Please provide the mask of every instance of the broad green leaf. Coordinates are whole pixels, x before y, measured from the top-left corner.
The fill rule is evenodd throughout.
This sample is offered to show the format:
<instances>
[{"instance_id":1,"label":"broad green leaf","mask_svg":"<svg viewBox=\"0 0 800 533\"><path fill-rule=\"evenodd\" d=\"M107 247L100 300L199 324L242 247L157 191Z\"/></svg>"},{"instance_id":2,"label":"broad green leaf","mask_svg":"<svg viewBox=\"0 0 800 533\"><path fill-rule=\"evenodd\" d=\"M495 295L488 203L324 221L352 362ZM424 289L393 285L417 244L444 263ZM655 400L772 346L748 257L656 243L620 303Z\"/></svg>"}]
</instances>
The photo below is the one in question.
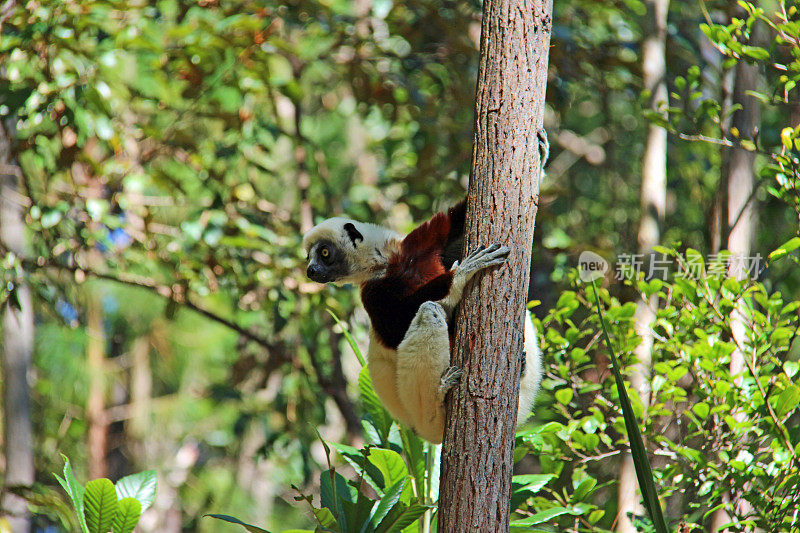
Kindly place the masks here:
<instances>
[{"instance_id":1,"label":"broad green leaf","mask_svg":"<svg viewBox=\"0 0 800 533\"><path fill-rule=\"evenodd\" d=\"M155 470L150 470L141 472L124 477L117 481L115 487L118 498L135 498L140 504L142 513L153 503L155 497L157 486L157 475Z\"/></svg>"},{"instance_id":2,"label":"broad green leaf","mask_svg":"<svg viewBox=\"0 0 800 533\"><path fill-rule=\"evenodd\" d=\"M141 514L141 505L139 501L134 498L126 497L118 500L118 509L112 523L112 529L113 533L131 533L137 524Z\"/></svg>"},{"instance_id":3,"label":"broad green leaf","mask_svg":"<svg viewBox=\"0 0 800 533\"><path fill-rule=\"evenodd\" d=\"M388 439L388 435L392 423L392 419L388 411L384 408L373 387L367 366L364 366L359 373L358 382L361 398L367 411L370 415L384 442Z\"/></svg>"},{"instance_id":4,"label":"broad green leaf","mask_svg":"<svg viewBox=\"0 0 800 533\"><path fill-rule=\"evenodd\" d=\"M322 527L330 529L334 529L336 526L336 520L334 516L329 509L325 508L318 509L314 508L313 512L317 520Z\"/></svg>"},{"instance_id":5,"label":"broad green leaf","mask_svg":"<svg viewBox=\"0 0 800 533\"><path fill-rule=\"evenodd\" d=\"M436 451L434 446L424 442L409 429L401 427L400 434L404 452L411 475L413 476L418 487L426 487L426 448L432 456L427 458L430 461L435 461ZM408 500L404 499L405 504L411 502Z\"/></svg>"},{"instance_id":6,"label":"broad green leaf","mask_svg":"<svg viewBox=\"0 0 800 533\"><path fill-rule=\"evenodd\" d=\"M213 518L227 522L243 526L245 529L251 533L269 533L269 531L259 527L249 524L245 523L237 518L227 515L219 514L206 514L204 516Z\"/></svg>"},{"instance_id":7,"label":"broad green leaf","mask_svg":"<svg viewBox=\"0 0 800 533\"><path fill-rule=\"evenodd\" d=\"M572 399L573 395L573 390L570 388L564 388L556 391L555 396L556 400L561 404L567 406Z\"/></svg>"},{"instance_id":8,"label":"broad green leaf","mask_svg":"<svg viewBox=\"0 0 800 533\"><path fill-rule=\"evenodd\" d=\"M786 127L782 129L780 136L782 143L785 149L790 150L792 149L794 132L794 128L790 127Z\"/></svg>"},{"instance_id":9,"label":"broad green leaf","mask_svg":"<svg viewBox=\"0 0 800 533\"><path fill-rule=\"evenodd\" d=\"M406 480L404 479L399 481L395 484L388 488L378 504L373 511L371 519L371 523L376 526L380 524L381 522L391 510L398 502L405 486Z\"/></svg>"},{"instance_id":10,"label":"broad green leaf","mask_svg":"<svg viewBox=\"0 0 800 533\"><path fill-rule=\"evenodd\" d=\"M85 497L85 508L84 512L88 528L90 533L108 533L111 528L114 518L118 510L118 500L114 485L110 480L103 478L90 481L86 484Z\"/></svg>"},{"instance_id":11,"label":"broad green leaf","mask_svg":"<svg viewBox=\"0 0 800 533\"><path fill-rule=\"evenodd\" d=\"M698 417L702 422L708 416L709 412L709 405L704 402L700 402L692 406L692 410Z\"/></svg>"},{"instance_id":12,"label":"broad green leaf","mask_svg":"<svg viewBox=\"0 0 800 533\"><path fill-rule=\"evenodd\" d=\"M793 410L797 409L800 402L800 387L793 384L791 384L778 396L775 407L778 416L784 416Z\"/></svg>"},{"instance_id":13,"label":"broad green leaf","mask_svg":"<svg viewBox=\"0 0 800 533\"><path fill-rule=\"evenodd\" d=\"M525 474L523 475L515 475L513 478L513 484L520 484L519 488L515 489L516 492L527 491L533 493L535 493L542 489L548 482L556 477L554 474Z\"/></svg>"},{"instance_id":14,"label":"broad green leaf","mask_svg":"<svg viewBox=\"0 0 800 533\"><path fill-rule=\"evenodd\" d=\"M63 472L64 477L62 478L55 474L54 475L70 498L77 516L82 532L87 533L89 532L84 513L84 494L85 490L83 486L77 482L74 476L70 462L66 456L62 454L65 464Z\"/></svg>"},{"instance_id":15,"label":"broad green leaf","mask_svg":"<svg viewBox=\"0 0 800 533\"><path fill-rule=\"evenodd\" d=\"M591 477L587 477L581 481L575 489L573 496L574 500L584 500L593 490L597 484L597 480Z\"/></svg>"},{"instance_id":16,"label":"broad green leaf","mask_svg":"<svg viewBox=\"0 0 800 533\"><path fill-rule=\"evenodd\" d=\"M379 469L384 479L385 486L391 486L395 484L399 481L406 478L409 474L408 470L405 463L400 455L392 450L377 448L372 448L368 457L369 462Z\"/></svg>"},{"instance_id":17,"label":"broad green leaf","mask_svg":"<svg viewBox=\"0 0 800 533\"><path fill-rule=\"evenodd\" d=\"M400 533L405 528L412 524L417 520L429 509L434 507L417 503L407 506L400 501L392 509L375 530L375 533Z\"/></svg>"},{"instance_id":18,"label":"broad green leaf","mask_svg":"<svg viewBox=\"0 0 800 533\"><path fill-rule=\"evenodd\" d=\"M337 523L342 531L348 531L349 522L347 510L343 504L344 502L355 503L357 496L355 493L355 489L348 484L346 479L333 469L329 469L320 473L320 501L322 506L330 510L336 519Z\"/></svg>"},{"instance_id":19,"label":"broad green leaf","mask_svg":"<svg viewBox=\"0 0 800 533\"><path fill-rule=\"evenodd\" d=\"M570 513L570 509L563 507L555 507L539 512L527 518L515 521L510 525L514 526L528 526L540 524L562 515Z\"/></svg>"}]
</instances>

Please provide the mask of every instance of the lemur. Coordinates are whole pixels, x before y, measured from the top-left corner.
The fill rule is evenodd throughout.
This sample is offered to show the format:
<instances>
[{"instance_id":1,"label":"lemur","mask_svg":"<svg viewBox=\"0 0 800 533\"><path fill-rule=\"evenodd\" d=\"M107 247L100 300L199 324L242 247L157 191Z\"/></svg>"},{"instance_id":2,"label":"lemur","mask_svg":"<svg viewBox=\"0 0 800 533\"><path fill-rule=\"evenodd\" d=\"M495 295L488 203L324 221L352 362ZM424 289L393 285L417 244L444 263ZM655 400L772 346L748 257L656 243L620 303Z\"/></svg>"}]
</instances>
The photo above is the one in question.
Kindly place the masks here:
<instances>
[{"instance_id":1,"label":"lemur","mask_svg":"<svg viewBox=\"0 0 800 533\"><path fill-rule=\"evenodd\" d=\"M504 263L510 251L508 247L495 244L472 251L459 262L464 230L466 202L462 201L444 213L439 213L404 237L387 228L342 218L329 218L304 234L303 246L308 256L307 276L315 282L351 283L360 285L362 302L371 322L368 364L371 380L378 396L393 417L414 430L423 438L438 445L443 439L445 394L461 379L461 370L449 364L454 330L451 318L466 285L478 271ZM528 313L524 324L525 343L518 412L518 424L528 418L541 378L541 365L535 330Z\"/></svg>"}]
</instances>

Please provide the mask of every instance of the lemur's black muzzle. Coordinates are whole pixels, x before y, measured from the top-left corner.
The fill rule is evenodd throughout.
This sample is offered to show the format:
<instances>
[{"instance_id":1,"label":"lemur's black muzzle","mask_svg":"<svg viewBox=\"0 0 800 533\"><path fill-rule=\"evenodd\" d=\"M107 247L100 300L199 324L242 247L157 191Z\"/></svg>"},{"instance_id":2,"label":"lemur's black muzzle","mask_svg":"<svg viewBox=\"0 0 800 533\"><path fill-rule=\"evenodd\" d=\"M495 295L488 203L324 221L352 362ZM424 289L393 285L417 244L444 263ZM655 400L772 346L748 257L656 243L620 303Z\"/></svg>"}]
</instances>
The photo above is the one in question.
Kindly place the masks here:
<instances>
[{"instance_id":1,"label":"lemur's black muzzle","mask_svg":"<svg viewBox=\"0 0 800 533\"><path fill-rule=\"evenodd\" d=\"M313 263L308 266L307 271L307 276L313 281L320 283L326 283L332 280L331 276L325 267L315 263Z\"/></svg>"}]
</instances>

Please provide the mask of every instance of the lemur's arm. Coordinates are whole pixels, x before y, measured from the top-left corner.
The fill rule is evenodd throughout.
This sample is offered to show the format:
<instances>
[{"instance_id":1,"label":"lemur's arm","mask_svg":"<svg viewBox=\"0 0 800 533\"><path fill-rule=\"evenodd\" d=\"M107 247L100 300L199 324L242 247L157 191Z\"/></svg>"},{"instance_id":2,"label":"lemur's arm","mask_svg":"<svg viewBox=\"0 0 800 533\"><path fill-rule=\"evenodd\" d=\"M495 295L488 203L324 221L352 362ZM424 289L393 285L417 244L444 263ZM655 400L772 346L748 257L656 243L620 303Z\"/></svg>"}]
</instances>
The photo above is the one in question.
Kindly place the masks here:
<instances>
[{"instance_id":1,"label":"lemur's arm","mask_svg":"<svg viewBox=\"0 0 800 533\"><path fill-rule=\"evenodd\" d=\"M482 246L477 250L469 254L462 263L456 262L453 266L453 279L447 296L439 301L446 313L449 321L456 306L461 299L465 286L478 271L485 268L502 264L506 259L511 250L507 247L496 243L491 245L487 248Z\"/></svg>"}]
</instances>

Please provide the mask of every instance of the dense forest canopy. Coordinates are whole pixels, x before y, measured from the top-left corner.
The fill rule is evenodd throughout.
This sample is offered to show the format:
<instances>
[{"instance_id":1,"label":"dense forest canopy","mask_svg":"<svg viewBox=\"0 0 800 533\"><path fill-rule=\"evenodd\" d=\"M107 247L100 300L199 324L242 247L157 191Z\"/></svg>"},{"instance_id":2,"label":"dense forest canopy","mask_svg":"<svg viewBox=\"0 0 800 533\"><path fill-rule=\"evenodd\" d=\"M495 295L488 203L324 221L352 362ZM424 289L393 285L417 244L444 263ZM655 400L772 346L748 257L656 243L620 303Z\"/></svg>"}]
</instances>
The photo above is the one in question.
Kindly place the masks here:
<instances>
[{"instance_id":1,"label":"dense forest canopy","mask_svg":"<svg viewBox=\"0 0 800 533\"><path fill-rule=\"evenodd\" d=\"M482 2L414 0L161 0L152 2L10 0L0 3L0 301L3 307L3 510L0 531L29 522L37 532L78 528L53 472L63 472L65 453L81 481L153 469L158 473L158 492L137 530L169 532L235 530L202 515L222 512L275 531L326 524L330 531L347 531L331 494L349 498L397 496L414 532L435 521L434 450L387 418L355 354L365 347L368 323L354 288L322 286L306 279L301 235L320 220L337 215L386 225L402 233L463 197L469 184ZM800 17L796 1L555 0L544 123L552 148L539 196L529 294L543 352L545 377L532 419L518 429L512 499L516 527L536 531L651 531L637 493L623 494L628 439L594 300L575 270L581 253L590 250L609 263L599 294L613 346L622 361L667 521L673 531L800 531L800 392L798 370L800 163ZM367 444L383 463L369 471L359 450ZM649 182L650 164L664 179Z\"/></svg>"}]
</instances>

